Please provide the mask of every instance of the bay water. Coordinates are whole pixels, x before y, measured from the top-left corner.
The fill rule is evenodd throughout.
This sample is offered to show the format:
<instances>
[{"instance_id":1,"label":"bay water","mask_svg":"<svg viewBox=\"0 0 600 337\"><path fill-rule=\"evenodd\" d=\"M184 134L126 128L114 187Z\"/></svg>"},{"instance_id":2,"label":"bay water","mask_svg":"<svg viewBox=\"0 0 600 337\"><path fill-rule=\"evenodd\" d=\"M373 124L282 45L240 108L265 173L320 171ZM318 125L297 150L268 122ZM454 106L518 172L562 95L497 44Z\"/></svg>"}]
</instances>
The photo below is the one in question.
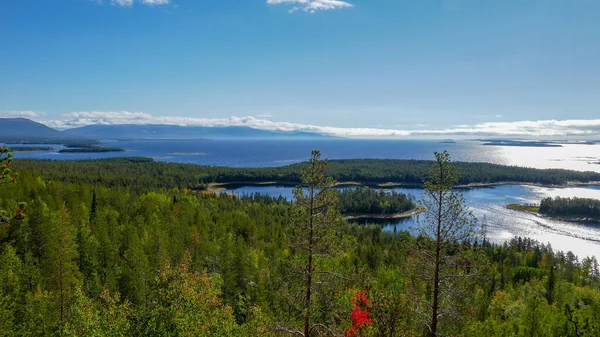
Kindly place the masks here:
<instances>
[{"instance_id":1,"label":"bay water","mask_svg":"<svg viewBox=\"0 0 600 337\"><path fill-rule=\"evenodd\" d=\"M163 140L103 141L104 146L124 148L126 152L94 153L57 153L64 147L57 145L38 145L53 147L54 151L26 152L14 152L14 158L28 158L62 160L79 160L134 156L151 157L158 161L196 164L201 165L240 167L266 167L287 165L308 160L313 149L320 149L324 158L335 159L370 158L411 159L432 159L434 152L448 150L454 161L482 162L538 168L556 168L600 172L600 145L566 144L561 147L520 147L488 146L479 141L460 141L450 143L433 140L360 140L338 139L300 140L295 139L281 140ZM537 203L544 197L548 196L600 198L600 187L552 188L518 185L504 185L493 187L463 189L466 202L480 222L486 222L489 240L500 243L515 236L530 237L544 243L550 243L556 250L571 251L580 256L600 256L600 225L592 223L579 223L558 221L504 208L508 203ZM260 193L291 198L291 187L267 186L255 187L247 186L230 191L237 194ZM418 217L378 223L387 231L404 230L414 227ZM424 191L419 189L393 188L398 192L410 194L418 201Z\"/></svg>"}]
</instances>

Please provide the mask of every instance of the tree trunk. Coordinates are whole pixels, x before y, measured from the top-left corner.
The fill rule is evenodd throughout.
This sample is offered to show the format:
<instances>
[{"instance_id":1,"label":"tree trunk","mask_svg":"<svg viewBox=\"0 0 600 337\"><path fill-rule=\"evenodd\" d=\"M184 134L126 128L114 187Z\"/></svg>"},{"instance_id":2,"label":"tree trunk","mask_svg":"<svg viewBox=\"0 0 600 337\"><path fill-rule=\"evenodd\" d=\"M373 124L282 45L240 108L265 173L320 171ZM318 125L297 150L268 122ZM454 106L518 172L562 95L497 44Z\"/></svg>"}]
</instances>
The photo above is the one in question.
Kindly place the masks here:
<instances>
[{"instance_id":1,"label":"tree trunk","mask_svg":"<svg viewBox=\"0 0 600 337\"><path fill-rule=\"evenodd\" d=\"M436 244L436 257L435 272L434 279L433 302L432 312L431 333L431 337L437 337L438 310L439 304L438 300L439 296L439 265L440 267L439 258L440 250L439 245Z\"/></svg>"},{"instance_id":2,"label":"tree trunk","mask_svg":"<svg viewBox=\"0 0 600 337\"><path fill-rule=\"evenodd\" d=\"M59 278L60 296L60 300L59 298L60 304L60 321L62 322L64 319L64 291L63 278L62 267L62 263L59 263Z\"/></svg>"},{"instance_id":3,"label":"tree trunk","mask_svg":"<svg viewBox=\"0 0 600 337\"><path fill-rule=\"evenodd\" d=\"M438 315L439 305L440 261L441 239L442 216L443 196L443 191L439 191L438 206L437 227L436 240L436 253L434 275L433 294L432 317L431 326L431 330L430 337L436 337L437 335ZM440 184L444 185L444 173L442 167L440 167Z\"/></svg>"},{"instance_id":4,"label":"tree trunk","mask_svg":"<svg viewBox=\"0 0 600 337\"><path fill-rule=\"evenodd\" d=\"M310 337L310 318L311 298L312 276L313 252L314 221L313 217L314 203L314 186L311 186L310 206L310 210L309 212L310 216L309 223L310 231L309 235L308 258L307 268L306 291L305 303L304 332L305 337Z\"/></svg>"}]
</instances>

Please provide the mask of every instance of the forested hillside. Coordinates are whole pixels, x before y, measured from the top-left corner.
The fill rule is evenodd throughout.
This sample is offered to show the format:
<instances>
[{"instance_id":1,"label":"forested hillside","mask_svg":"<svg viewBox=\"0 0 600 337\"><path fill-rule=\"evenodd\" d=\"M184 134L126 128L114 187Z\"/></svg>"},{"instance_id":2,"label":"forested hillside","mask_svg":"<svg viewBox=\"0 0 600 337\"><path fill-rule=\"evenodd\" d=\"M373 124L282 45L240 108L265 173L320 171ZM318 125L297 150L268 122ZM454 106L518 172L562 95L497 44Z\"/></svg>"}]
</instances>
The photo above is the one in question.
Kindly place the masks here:
<instances>
[{"instance_id":1,"label":"forested hillside","mask_svg":"<svg viewBox=\"0 0 600 337\"><path fill-rule=\"evenodd\" d=\"M435 296L429 274L436 241L426 236L414 237L405 232L382 232L381 227L351 225L341 221L335 205L336 193L323 195L314 208L303 208L310 195L297 196L302 204L274 198L255 196L241 198L204 193L186 189L225 172L253 172L149 162L145 160L115 160L84 162L49 162L21 161L14 166L19 174L13 182L8 160L1 161L0 209L5 211L0 226L0 336L418 336L428 336L431 316L428 305ZM440 253L453 267L441 270L440 285L452 279L453 287L439 292L439 335L472 336L600 336L600 273L597 260L557 251L530 239L515 238L501 245L492 245L480 236L467 239L452 238ZM318 226L332 230L312 240L321 250L308 265L306 224L306 213L311 209L320 214ZM308 269L315 275L311 300L307 305L305 294ZM331 185L316 178L314 174L315 192L330 191ZM378 175L386 178L405 168L391 168L392 161ZM330 171L341 179L342 163L330 162ZM279 169L300 177L300 165ZM311 329L308 335L304 331L307 316ZM276 168L259 172L279 172Z\"/></svg>"},{"instance_id":2,"label":"forested hillside","mask_svg":"<svg viewBox=\"0 0 600 337\"><path fill-rule=\"evenodd\" d=\"M125 187L130 190L147 191L159 188L202 188L211 183L237 183L275 182L291 184L298 184L301 179L301 169L306 167L306 162L282 167L256 168L237 168L202 166L187 164L157 162L150 158L112 158L108 159L81 161L56 161L21 159L15 162L15 169L27 171L40 175L46 179L66 182L100 184L109 187ZM427 180L432 161L382 159L354 159L350 160L330 160L326 174L341 182L355 182L371 185L386 183L393 183L420 186ZM557 185L573 182L587 183L592 182L600 182L600 173L550 169L546 170L481 163L471 163L459 162L454 164L461 172L458 184L485 184L501 182L510 182Z\"/></svg>"}]
</instances>

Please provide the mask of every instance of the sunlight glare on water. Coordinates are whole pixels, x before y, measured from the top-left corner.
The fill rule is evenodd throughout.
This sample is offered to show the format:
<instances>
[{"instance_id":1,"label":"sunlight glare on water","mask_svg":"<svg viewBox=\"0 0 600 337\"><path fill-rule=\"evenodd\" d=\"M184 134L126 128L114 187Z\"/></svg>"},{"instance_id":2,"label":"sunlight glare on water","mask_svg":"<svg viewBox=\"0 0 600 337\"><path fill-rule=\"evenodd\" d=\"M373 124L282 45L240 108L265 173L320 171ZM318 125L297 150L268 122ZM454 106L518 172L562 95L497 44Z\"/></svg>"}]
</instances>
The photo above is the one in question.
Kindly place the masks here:
<instances>
[{"instance_id":1,"label":"sunlight glare on water","mask_svg":"<svg viewBox=\"0 0 600 337\"><path fill-rule=\"evenodd\" d=\"M566 144L561 147L533 147L489 146L496 148L499 156L505 159L505 165L511 165L547 169L566 169L582 171L593 171L600 172L600 165L597 164L600 162L600 145L570 144Z\"/></svg>"},{"instance_id":2,"label":"sunlight glare on water","mask_svg":"<svg viewBox=\"0 0 600 337\"><path fill-rule=\"evenodd\" d=\"M551 188L521 185L503 185L494 187L461 189L466 202L480 223L485 222L487 226L487 236L492 242L501 243L517 236L532 238L543 243L550 243L555 250L570 251L581 257L594 255L600 257L600 224L592 223L579 223L559 221L541 217L536 215L507 209L506 205L512 203L527 203L536 204L546 197L571 197L575 196L600 199L600 186L564 188ZM289 200L293 198L291 187L276 186L254 187L247 186L228 191L240 195L258 193L274 196L283 196ZM415 217L408 219L400 219L380 221L375 221L387 231L402 230L408 230L417 224ZM418 202L424 193L422 189L408 188L393 188L397 192L412 195ZM358 223L373 223L375 222L362 220Z\"/></svg>"},{"instance_id":3,"label":"sunlight glare on water","mask_svg":"<svg viewBox=\"0 0 600 337\"><path fill-rule=\"evenodd\" d=\"M366 140L344 139L294 140L233 140L152 140L118 141L107 142L105 146L123 148L126 152L90 153L57 153L63 146L54 146L55 152L15 152L15 158L24 158L74 160L137 156L152 157L159 161L238 167L259 167L282 166L308 160L312 150L320 149L324 158L335 159L370 158L432 160L434 152L449 151L453 161L482 162L538 168L558 168L585 171L600 171L600 145L586 145L568 144L561 147L524 147L486 146L477 141L460 141L450 144L432 140Z\"/></svg>"}]
</instances>

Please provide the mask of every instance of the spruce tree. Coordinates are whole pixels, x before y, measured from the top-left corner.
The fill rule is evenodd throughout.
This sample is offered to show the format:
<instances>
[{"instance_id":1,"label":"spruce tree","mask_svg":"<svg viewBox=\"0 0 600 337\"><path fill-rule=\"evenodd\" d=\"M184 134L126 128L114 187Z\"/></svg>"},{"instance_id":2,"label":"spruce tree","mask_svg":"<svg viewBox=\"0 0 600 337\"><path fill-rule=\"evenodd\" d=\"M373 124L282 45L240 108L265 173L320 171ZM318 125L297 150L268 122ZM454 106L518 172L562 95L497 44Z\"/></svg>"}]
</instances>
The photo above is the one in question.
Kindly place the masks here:
<instances>
[{"instance_id":1,"label":"spruce tree","mask_svg":"<svg viewBox=\"0 0 600 337\"><path fill-rule=\"evenodd\" d=\"M79 272L77 264L78 253L76 242L76 232L65 205L62 205L56 214L51 218L50 226L47 230L48 239L44 258L46 263L47 270L48 284L55 296L60 317L60 321L64 321L68 313L73 291L75 286L79 285Z\"/></svg>"}]
</instances>

